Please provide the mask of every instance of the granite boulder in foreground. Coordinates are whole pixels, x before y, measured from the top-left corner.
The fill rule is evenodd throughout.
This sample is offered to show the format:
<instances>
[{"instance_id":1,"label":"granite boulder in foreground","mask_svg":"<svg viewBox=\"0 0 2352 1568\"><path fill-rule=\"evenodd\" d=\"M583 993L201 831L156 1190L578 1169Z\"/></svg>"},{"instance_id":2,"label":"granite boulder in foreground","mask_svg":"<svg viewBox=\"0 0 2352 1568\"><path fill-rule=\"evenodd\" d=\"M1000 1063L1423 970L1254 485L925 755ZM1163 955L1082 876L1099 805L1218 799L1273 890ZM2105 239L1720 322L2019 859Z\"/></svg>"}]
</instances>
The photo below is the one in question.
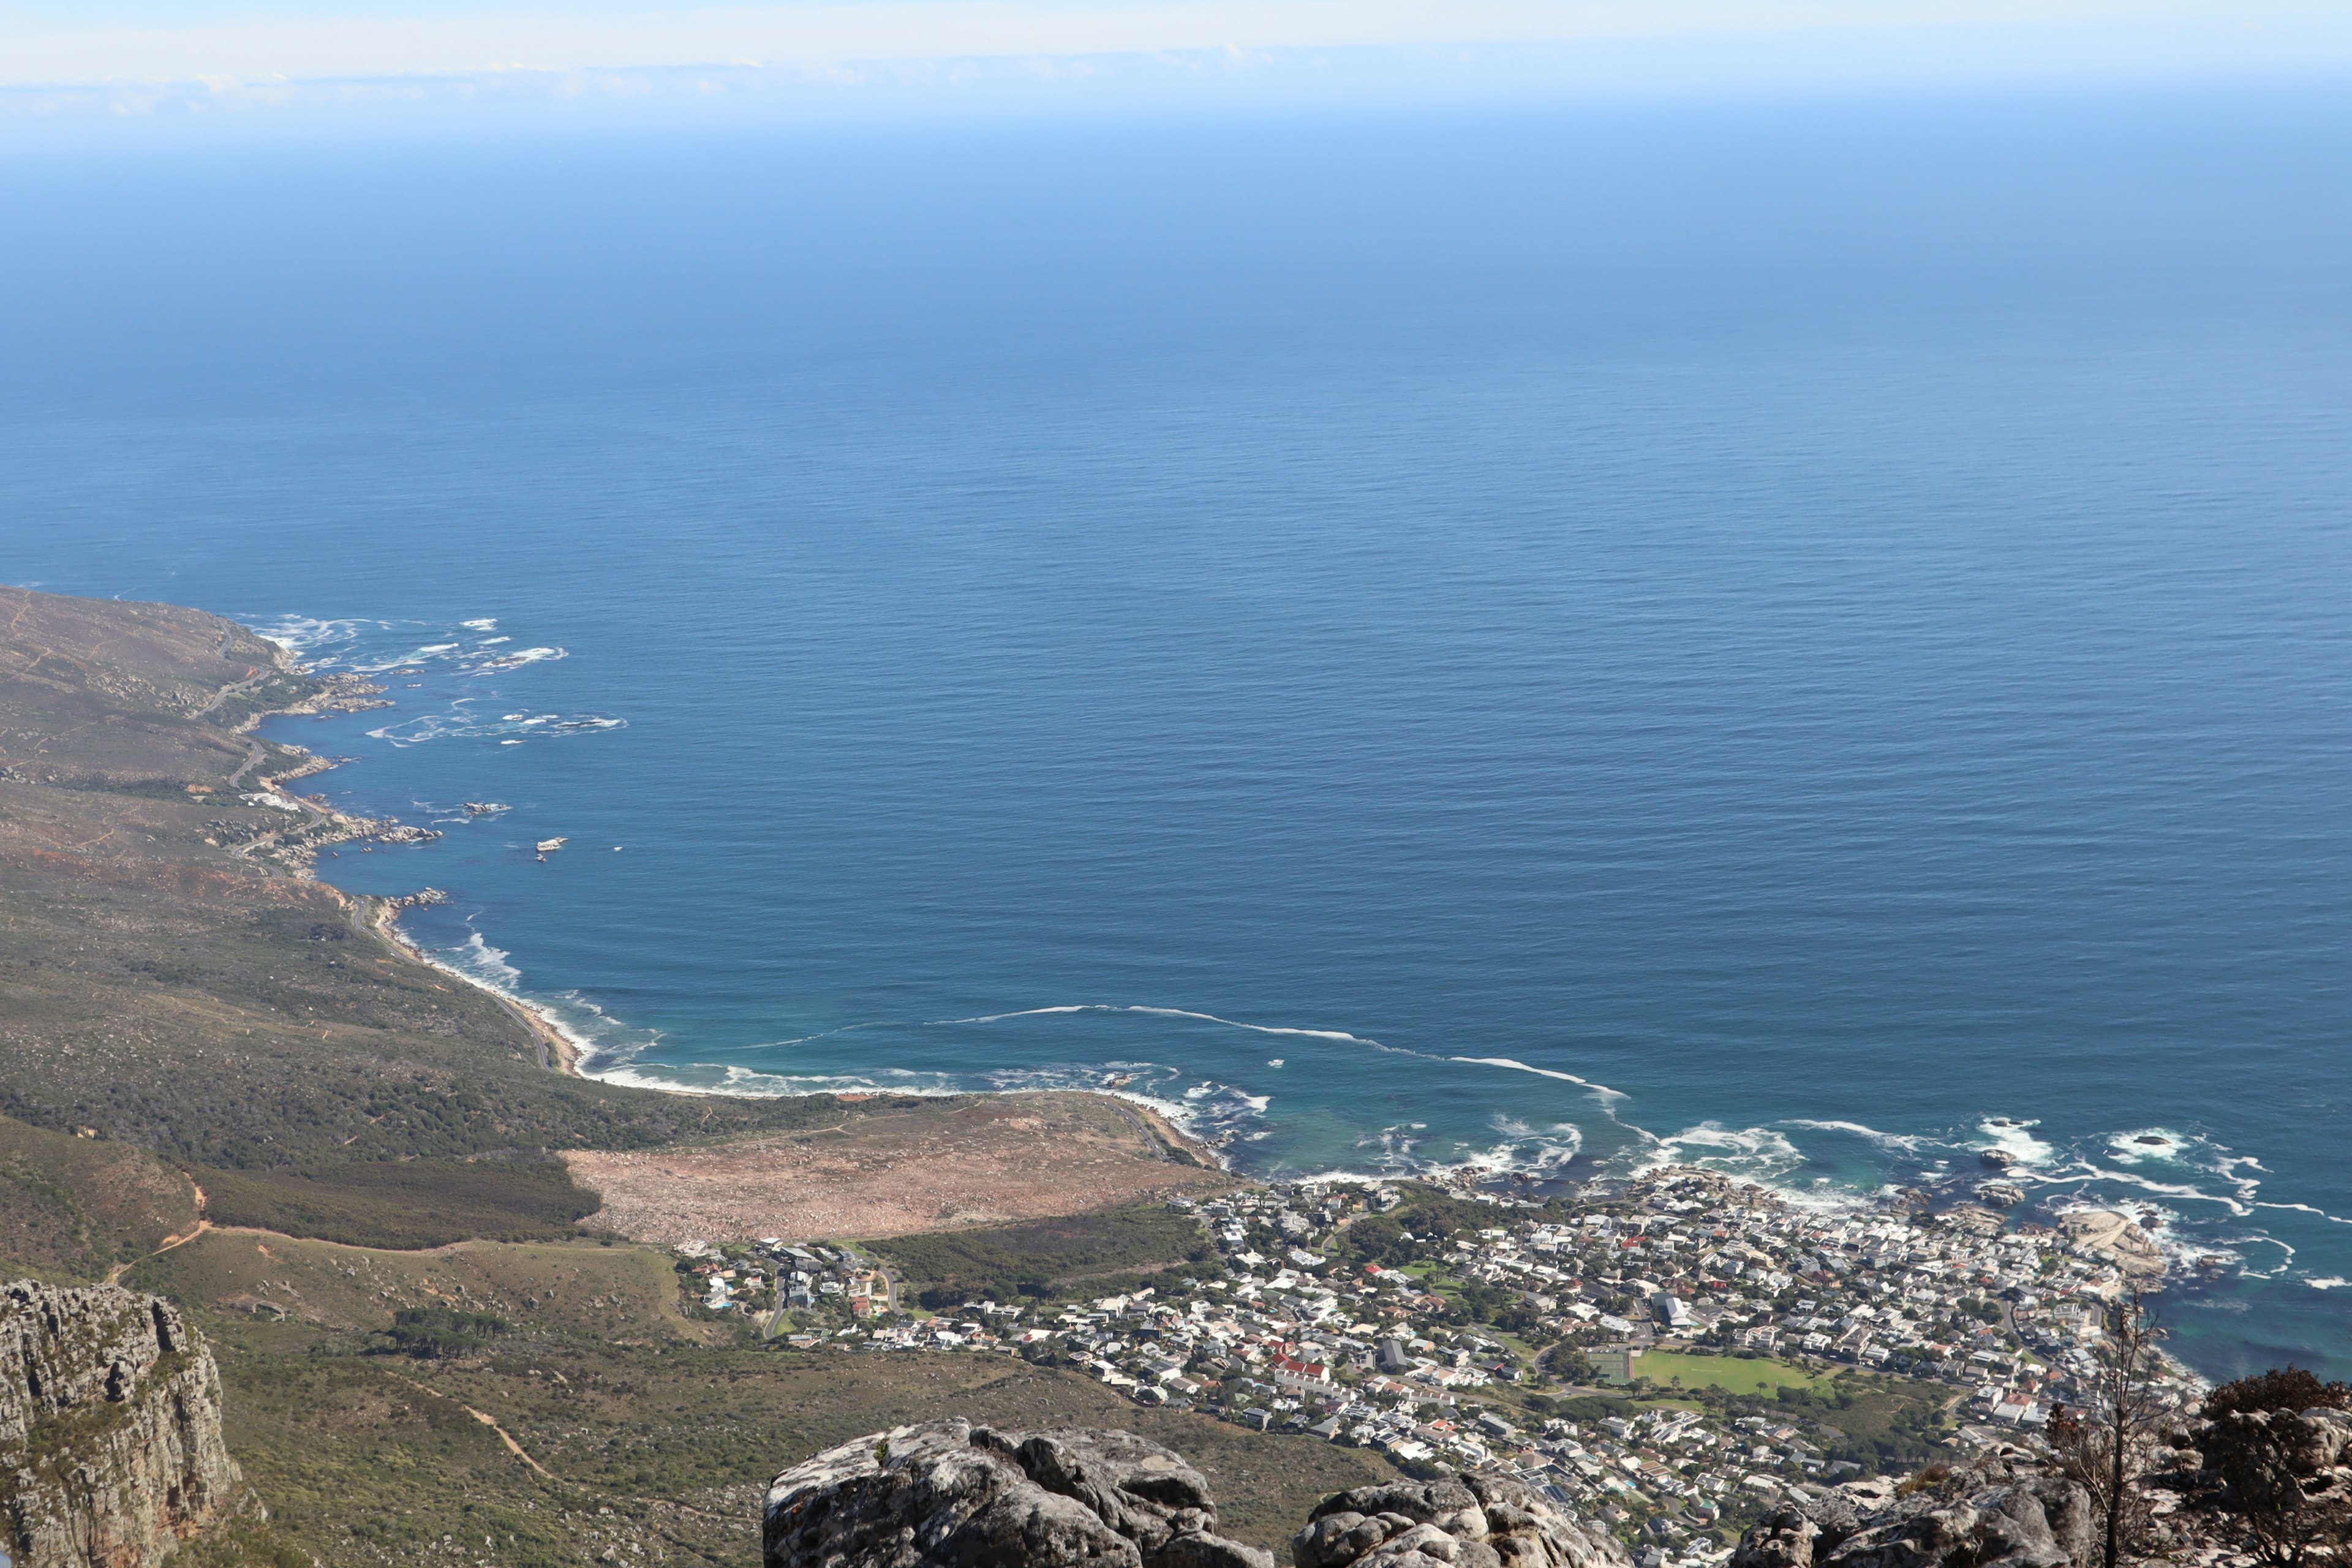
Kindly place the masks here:
<instances>
[{"instance_id":1,"label":"granite boulder in foreground","mask_svg":"<svg viewBox=\"0 0 2352 1568\"><path fill-rule=\"evenodd\" d=\"M766 1496L763 1530L764 1568L1275 1568L1268 1553L1218 1534L1216 1509L1202 1478L1177 1453L1128 1433L1078 1428L1009 1434L950 1419L876 1434L824 1453L778 1476ZM1475 1475L1429 1482L1395 1482L1333 1494L1316 1509L1291 1547L1297 1568L1628 1568L1627 1552L1612 1539L1585 1531L1531 1489L1501 1478Z\"/></svg>"},{"instance_id":2,"label":"granite boulder in foreground","mask_svg":"<svg viewBox=\"0 0 2352 1568\"><path fill-rule=\"evenodd\" d=\"M1364 1487L1331 1495L1318 1504L1291 1545L1296 1568L1622 1568L1631 1562L1622 1543L1606 1534L1580 1525L1537 1490L1515 1480L1477 1471L1433 1481L1405 1481Z\"/></svg>"},{"instance_id":3,"label":"granite boulder in foreground","mask_svg":"<svg viewBox=\"0 0 2352 1568\"><path fill-rule=\"evenodd\" d=\"M219 1377L210 1352L166 1300L111 1286L61 1288L23 1279L0 1288L0 1545L16 1563L34 1568L143 1568L229 1512L241 1479L223 1444Z\"/></svg>"},{"instance_id":4,"label":"granite boulder in foreground","mask_svg":"<svg viewBox=\"0 0 2352 1568\"><path fill-rule=\"evenodd\" d=\"M765 1568L1273 1568L1269 1554L1216 1533L1217 1515L1204 1480L1179 1454L1128 1433L1079 1429L1004 1434L956 1418L896 1428L835 1447L779 1475L769 1489L762 1514Z\"/></svg>"},{"instance_id":5,"label":"granite boulder in foreground","mask_svg":"<svg viewBox=\"0 0 2352 1568\"><path fill-rule=\"evenodd\" d=\"M2011 1468L1997 1463L1955 1474L1943 1485L1901 1493L1885 1480L1849 1484L1798 1507L1778 1509L1748 1531L1731 1560L1730 1568L2084 1568L2098 1557L2090 1498L2078 1483L2026 1468Z\"/></svg>"}]
</instances>

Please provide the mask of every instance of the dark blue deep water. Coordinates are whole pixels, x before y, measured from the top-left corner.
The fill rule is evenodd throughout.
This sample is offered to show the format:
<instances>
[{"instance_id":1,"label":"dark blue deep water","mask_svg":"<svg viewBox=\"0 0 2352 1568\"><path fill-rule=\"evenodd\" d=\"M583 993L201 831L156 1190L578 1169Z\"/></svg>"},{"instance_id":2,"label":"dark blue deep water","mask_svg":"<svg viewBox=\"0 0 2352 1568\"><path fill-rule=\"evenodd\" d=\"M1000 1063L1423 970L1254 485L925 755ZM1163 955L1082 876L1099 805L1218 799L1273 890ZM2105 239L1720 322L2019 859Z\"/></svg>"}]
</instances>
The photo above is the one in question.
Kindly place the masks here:
<instances>
[{"instance_id":1,"label":"dark blue deep water","mask_svg":"<svg viewBox=\"0 0 2352 1568\"><path fill-rule=\"evenodd\" d=\"M2216 1376L2288 1357L2352 1373L2352 119L2342 104L2278 96L1637 110L1486 119L1071 124L29 159L0 165L0 567L16 582L205 605L386 681L396 709L269 731L353 762L321 781L344 804L444 826L439 843L325 862L349 887L454 893L409 929L449 962L557 1008L626 1078L747 1091L1114 1083L1178 1108L1252 1173L1479 1163L1555 1173L1696 1158L1825 1200L1894 1181L1980 1179L1979 1150L2007 1146L2039 1206L2138 1203L2179 1251L2232 1261L2168 1303L2187 1357Z\"/></svg>"}]
</instances>

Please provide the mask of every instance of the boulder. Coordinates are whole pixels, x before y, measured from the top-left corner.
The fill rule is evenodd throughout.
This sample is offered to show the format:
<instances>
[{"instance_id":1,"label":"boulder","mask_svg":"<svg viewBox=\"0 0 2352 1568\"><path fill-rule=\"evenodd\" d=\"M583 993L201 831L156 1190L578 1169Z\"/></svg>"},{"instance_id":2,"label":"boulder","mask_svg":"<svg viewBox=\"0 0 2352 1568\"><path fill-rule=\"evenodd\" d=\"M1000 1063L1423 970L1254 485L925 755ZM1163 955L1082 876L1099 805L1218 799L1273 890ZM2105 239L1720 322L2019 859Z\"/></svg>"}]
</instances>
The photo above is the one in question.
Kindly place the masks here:
<instances>
[{"instance_id":1,"label":"boulder","mask_svg":"<svg viewBox=\"0 0 2352 1568\"><path fill-rule=\"evenodd\" d=\"M835 1448L778 1475L766 1495L762 1530L764 1568L1273 1568L1271 1555L1217 1533L1217 1514L1204 1480L1178 1454L1130 1434L1071 1428L1006 1434L961 1420L941 1420L877 1433Z\"/></svg>"},{"instance_id":2,"label":"boulder","mask_svg":"<svg viewBox=\"0 0 2352 1568\"><path fill-rule=\"evenodd\" d=\"M2295 1475L2307 1480L2334 1467L2352 1459L2352 1414L2325 1405L2301 1411L2233 1411L2205 1426L2200 1438L2210 1455L2220 1456L2261 1446L2276 1449Z\"/></svg>"},{"instance_id":3,"label":"boulder","mask_svg":"<svg viewBox=\"0 0 2352 1568\"><path fill-rule=\"evenodd\" d=\"M1746 1532L1731 1556L1731 1568L1812 1568L1816 1542L1824 1531L1803 1510L1783 1507L1769 1512Z\"/></svg>"},{"instance_id":4,"label":"boulder","mask_svg":"<svg viewBox=\"0 0 2352 1568\"><path fill-rule=\"evenodd\" d=\"M2081 1486L2057 1477L1998 1466L1958 1475L1942 1487L1898 1494L1879 1483L1860 1483L1769 1513L1747 1531L1732 1557L1732 1568L2086 1568L2097 1552L2089 1497Z\"/></svg>"},{"instance_id":5,"label":"boulder","mask_svg":"<svg viewBox=\"0 0 2352 1568\"><path fill-rule=\"evenodd\" d=\"M1475 1471L1434 1481L1390 1483L1355 1489L1323 1499L1291 1543L1295 1568L1630 1568L1631 1559L1615 1538L1586 1530L1534 1489L1507 1478Z\"/></svg>"}]
</instances>

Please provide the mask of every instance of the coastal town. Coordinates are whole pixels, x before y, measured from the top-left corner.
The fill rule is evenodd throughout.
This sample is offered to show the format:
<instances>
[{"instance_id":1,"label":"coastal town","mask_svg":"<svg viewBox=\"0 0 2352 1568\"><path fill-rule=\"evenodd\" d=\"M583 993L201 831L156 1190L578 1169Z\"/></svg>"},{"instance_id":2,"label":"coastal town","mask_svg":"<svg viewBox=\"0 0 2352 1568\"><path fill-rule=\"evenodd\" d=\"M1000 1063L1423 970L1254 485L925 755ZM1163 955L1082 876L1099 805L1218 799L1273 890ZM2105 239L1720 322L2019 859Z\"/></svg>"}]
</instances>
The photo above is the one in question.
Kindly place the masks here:
<instances>
[{"instance_id":1,"label":"coastal town","mask_svg":"<svg viewBox=\"0 0 2352 1568\"><path fill-rule=\"evenodd\" d=\"M2031 1439L2090 1379L2103 1310L2162 1268L2151 1241L2127 1216L2089 1210L2043 1226L1969 1201L1929 1210L1916 1193L1857 1208L1819 1209L1702 1169L1672 1168L1546 1200L1401 1183L1300 1182L1170 1204L1202 1223L1223 1268L1087 1300L973 1298L934 1311L907 1300L871 1250L841 1246L685 1247L678 1263L705 1310L746 1314L779 1346L873 1352L927 1350L1013 1355L1079 1371L1141 1404L1191 1408L1259 1430L1297 1433L1378 1450L1410 1473L1500 1467L1669 1562L1712 1562L1757 1516L1811 1489ZM2185 1407L2200 1391L2187 1375L2168 1368L2157 1397Z\"/></svg>"}]
</instances>

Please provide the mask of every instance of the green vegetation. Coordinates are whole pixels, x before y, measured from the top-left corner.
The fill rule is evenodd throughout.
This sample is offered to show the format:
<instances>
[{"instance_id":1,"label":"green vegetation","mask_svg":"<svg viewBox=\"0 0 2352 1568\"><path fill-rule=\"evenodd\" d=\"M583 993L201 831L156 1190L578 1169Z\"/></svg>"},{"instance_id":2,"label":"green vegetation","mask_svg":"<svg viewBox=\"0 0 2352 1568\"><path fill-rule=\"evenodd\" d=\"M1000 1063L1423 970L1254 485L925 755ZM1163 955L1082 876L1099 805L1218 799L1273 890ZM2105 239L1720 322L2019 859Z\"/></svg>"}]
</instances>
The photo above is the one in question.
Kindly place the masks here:
<instances>
[{"instance_id":1,"label":"green vegetation","mask_svg":"<svg viewBox=\"0 0 2352 1568\"><path fill-rule=\"evenodd\" d=\"M1670 1352L1645 1351L1633 1364L1638 1376L1652 1384L1694 1389L1708 1387L1736 1394L1773 1395L1780 1387L1790 1387L1834 1398L1836 1391L1832 1377L1770 1357L1717 1357Z\"/></svg>"},{"instance_id":2,"label":"green vegetation","mask_svg":"<svg viewBox=\"0 0 2352 1568\"><path fill-rule=\"evenodd\" d=\"M420 1359L451 1359L486 1348L488 1340L508 1331L512 1326L493 1313L466 1311L438 1306L396 1310L388 1337L394 1349Z\"/></svg>"},{"instance_id":3,"label":"green vegetation","mask_svg":"<svg viewBox=\"0 0 2352 1568\"><path fill-rule=\"evenodd\" d=\"M196 1173L215 1222L376 1247L422 1249L471 1237L516 1241L573 1235L573 1222L599 1207L597 1194L577 1185L562 1162L551 1159L488 1159L477 1161L426 1160L330 1165L247 1173L200 1169Z\"/></svg>"},{"instance_id":4,"label":"green vegetation","mask_svg":"<svg viewBox=\"0 0 2352 1568\"><path fill-rule=\"evenodd\" d=\"M1812 1374L1804 1387L1779 1380L1801 1370L1759 1359L1677 1357L1674 1361L1719 1362L1724 1368L1771 1365L1786 1369L1758 1374L1758 1387L1746 1393L1727 1388L1717 1382L1693 1384L1685 1373L1682 1387L1657 1381L1654 1361L1667 1359L1653 1352L1636 1361L1637 1376L1632 1391L1638 1403L1704 1408L1727 1420L1759 1415L1806 1428L1829 1459L1852 1461L1868 1471L1909 1468L1952 1456L1946 1409L1953 1395L1934 1384L1845 1370L1832 1375ZM1726 1370L1725 1380L1738 1375Z\"/></svg>"},{"instance_id":5,"label":"green vegetation","mask_svg":"<svg viewBox=\"0 0 2352 1568\"><path fill-rule=\"evenodd\" d=\"M1381 1219L1395 1224L1399 1229L1424 1240L1494 1227L1497 1223L1497 1212L1492 1205L1449 1195L1438 1189L1407 1183L1403 1205L1390 1214L1355 1222L1348 1230L1351 1238L1356 1228ZM1510 1217L1518 1220L1566 1217L1575 1213L1573 1207L1556 1200L1538 1208L1516 1210Z\"/></svg>"},{"instance_id":6,"label":"green vegetation","mask_svg":"<svg viewBox=\"0 0 2352 1568\"><path fill-rule=\"evenodd\" d=\"M110 1266L151 1253L165 1237L192 1230L198 1217L195 1190L184 1176L144 1150L33 1128L0 1116L0 1255L20 1271L62 1279L99 1277Z\"/></svg>"},{"instance_id":7,"label":"green vegetation","mask_svg":"<svg viewBox=\"0 0 2352 1568\"><path fill-rule=\"evenodd\" d=\"M870 1248L891 1262L921 1307L935 1310L974 1299L1053 1298L1121 1293L1141 1288L1161 1273L1176 1273L1182 1265L1211 1266L1216 1255L1201 1226L1192 1215L1148 1204L1081 1215L876 1242Z\"/></svg>"},{"instance_id":8,"label":"green vegetation","mask_svg":"<svg viewBox=\"0 0 2352 1568\"><path fill-rule=\"evenodd\" d=\"M504 1565L572 1564L614 1547L632 1562L678 1552L696 1562L745 1563L756 1557L760 1495L775 1470L861 1434L950 1412L1010 1427L1114 1425L1176 1447L1210 1478L1230 1529L1254 1543L1279 1546L1320 1495L1394 1474L1378 1457L1304 1437L1263 1437L1192 1413L1142 1409L1087 1378L1006 1358L906 1352L873 1356L763 1348L742 1323L697 1325L680 1315L669 1261L647 1247L584 1244L473 1244L433 1253L390 1252L215 1233L142 1264L130 1282L173 1293L212 1340L224 1373L231 1449L272 1513L269 1540L338 1568L420 1560L449 1535ZM470 1409L488 1417L549 1473L533 1472ZM257 1298L289 1303L289 1317L254 1317L242 1304ZM417 1359L380 1353L402 1336L435 1346Z\"/></svg>"},{"instance_id":9,"label":"green vegetation","mask_svg":"<svg viewBox=\"0 0 2352 1568\"><path fill-rule=\"evenodd\" d=\"M1633 1401L1615 1399L1601 1395L1577 1395L1562 1398L1531 1394L1525 1401L1527 1407L1542 1416L1555 1416L1580 1423L1596 1422L1612 1417L1628 1419L1638 1413L1639 1407Z\"/></svg>"}]
</instances>

